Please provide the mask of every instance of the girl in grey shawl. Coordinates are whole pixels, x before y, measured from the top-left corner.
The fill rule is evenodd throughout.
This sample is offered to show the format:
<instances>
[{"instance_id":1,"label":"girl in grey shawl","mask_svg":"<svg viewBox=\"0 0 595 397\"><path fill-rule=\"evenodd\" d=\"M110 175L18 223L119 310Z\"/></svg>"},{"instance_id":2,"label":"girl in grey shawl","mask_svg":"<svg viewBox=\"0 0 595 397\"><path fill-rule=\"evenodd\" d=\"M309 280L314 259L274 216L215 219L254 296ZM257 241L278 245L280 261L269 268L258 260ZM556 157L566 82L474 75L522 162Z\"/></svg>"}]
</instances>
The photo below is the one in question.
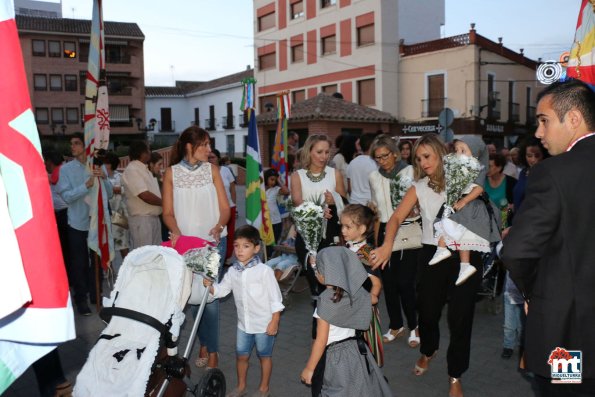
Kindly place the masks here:
<instances>
[{"instance_id":1,"label":"girl in grey shawl","mask_svg":"<svg viewBox=\"0 0 595 397\"><path fill-rule=\"evenodd\" d=\"M312 397L359 397L367 395L383 397L393 395L388 384L363 338L362 331L368 329L372 315L370 295L363 286L367 278L367 274L356 254L344 247L329 247L322 250L317 254L315 271L318 281L327 287L319 296L314 316L317 320L317 335L312 347L311 355L301 375L302 382L312 386Z\"/></svg>"}]
</instances>

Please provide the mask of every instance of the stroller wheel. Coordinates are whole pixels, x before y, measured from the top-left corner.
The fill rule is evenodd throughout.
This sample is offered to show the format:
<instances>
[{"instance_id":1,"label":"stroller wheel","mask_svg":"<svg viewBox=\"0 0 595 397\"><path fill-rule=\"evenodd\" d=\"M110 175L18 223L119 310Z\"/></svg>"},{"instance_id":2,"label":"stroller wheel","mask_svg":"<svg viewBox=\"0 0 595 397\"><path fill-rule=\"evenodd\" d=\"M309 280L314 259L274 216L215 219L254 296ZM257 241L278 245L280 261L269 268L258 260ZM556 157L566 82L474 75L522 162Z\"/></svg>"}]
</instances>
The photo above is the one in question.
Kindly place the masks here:
<instances>
[{"instance_id":1,"label":"stroller wheel","mask_svg":"<svg viewBox=\"0 0 595 397\"><path fill-rule=\"evenodd\" d=\"M226 392L226 384L224 375L222 371L216 368L208 369L205 374L201 379L197 387L197 397L224 397Z\"/></svg>"}]
</instances>

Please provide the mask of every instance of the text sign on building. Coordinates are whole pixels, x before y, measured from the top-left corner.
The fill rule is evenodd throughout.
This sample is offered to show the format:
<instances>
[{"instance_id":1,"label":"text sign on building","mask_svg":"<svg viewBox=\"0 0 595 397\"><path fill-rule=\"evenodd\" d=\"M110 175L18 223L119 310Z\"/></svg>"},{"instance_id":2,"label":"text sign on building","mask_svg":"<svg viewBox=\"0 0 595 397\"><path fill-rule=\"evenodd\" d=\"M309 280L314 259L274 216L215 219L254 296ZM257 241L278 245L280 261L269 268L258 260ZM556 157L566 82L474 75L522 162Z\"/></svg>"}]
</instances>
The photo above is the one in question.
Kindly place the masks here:
<instances>
[{"instance_id":1,"label":"text sign on building","mask_svg":"<svg viewBox=\"0 0 595 397\"><path fill-rule=\"evenodd\" d=\"M403 124L401 130L402 133L405 134L418 135L428 133L435 133L439 134L443 128L440 124Z\"/></svg>"},{"instance_id":2,"label":"text sign on building","mask_svg":"<svg viewBox=\"0 0 595 397\"><path fill-rule=\"evenodd\" d=\"M504 125L499 124L495 124L487 123L485 127L486 129L486 133L500 133L500 134L504 133Z\"/></svg>"}]
</instances>

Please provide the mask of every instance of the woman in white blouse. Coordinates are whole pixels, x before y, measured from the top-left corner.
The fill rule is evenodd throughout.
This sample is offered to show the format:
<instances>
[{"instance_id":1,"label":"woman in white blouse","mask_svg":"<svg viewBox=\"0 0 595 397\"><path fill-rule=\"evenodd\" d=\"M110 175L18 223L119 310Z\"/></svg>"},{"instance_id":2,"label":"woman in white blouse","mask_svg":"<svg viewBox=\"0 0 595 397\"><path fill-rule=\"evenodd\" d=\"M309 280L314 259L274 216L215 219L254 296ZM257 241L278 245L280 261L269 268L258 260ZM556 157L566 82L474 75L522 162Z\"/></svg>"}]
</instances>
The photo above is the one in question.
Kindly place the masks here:
<instances>
[{"instance_id":1,"label":"woman in white blouse","mask_svg":"<svg viewBox=\"0 0 595 397\"><path fill-rule=\"evenodd\" d=\"M230 216L229 204L219 169L207 161L211 150L209 133L195 125L183 131L174 147L171 166L165 171L163 186L163 219L169 230L172 247L181 235L198 237L217 245L223 261L225 256L227 230L226 226ZM219 310L219 300L206 304L199 328L198 334L201 345L199 356L196 362L197 366L214 368L218 366Z\"/></svg>"}]
</instances>

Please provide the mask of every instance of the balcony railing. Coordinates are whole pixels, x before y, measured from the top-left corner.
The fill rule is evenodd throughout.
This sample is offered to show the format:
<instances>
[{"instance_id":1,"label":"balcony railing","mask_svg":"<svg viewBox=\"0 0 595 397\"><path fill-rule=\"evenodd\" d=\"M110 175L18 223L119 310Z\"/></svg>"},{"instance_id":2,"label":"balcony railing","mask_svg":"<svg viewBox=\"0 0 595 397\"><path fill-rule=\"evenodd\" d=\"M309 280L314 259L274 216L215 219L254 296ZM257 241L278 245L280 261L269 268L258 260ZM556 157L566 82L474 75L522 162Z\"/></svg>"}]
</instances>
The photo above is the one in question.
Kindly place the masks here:
<instances>
[{"instance_id":1,"label":"balcony railing","mask_svg":"<svg viewBox=\"0 0 595 397\"><path fill-rule=\"evenodd\" d=\"M108 89L108 93L109 95L118 96L131 96L133 87L127 86L129 87L114 88Z\"/></svg>"},{"instance_id":2,"label":"balcony railing","mask_svg":"<svg viewBox=\"0 0 595 397\"><path fill-rule=\"evenodd\" d=\"M215 126L215 119L205 119L204 129L211 131L216 129Z\"/></svg>"},{"instance_id":3,"label":"balcony railing","mask_svg":"<svg viewBox=\"0 0 595 397\"><path fill-rule=\"evenodd\" d=\"M159 121L158 126L158 131L161 132L175 132L175 120L172 120L167 123L163 123L162 121Z\"/></svg>"},{"instance_id":4,"label":"balcony railing","mask_svg":"<svg viewBox=\"0 0 595 397\"><path fill-rule=\"evenodd\" d=\"M422 105L422 117L426 118L429 117L438 117L441 111L445 108L446 104L447 98L431 98L427 99L421 99Z\"/></svg>"},{"instance_id":5,"label":"balcony railing","mask_svg":"<svg viewBox=\"0 0 595 397\"><path fill-rule=\"evenodd\" d=\"M534 125L536 122L536 118L535 120L536 114L536 107L534 106L527 106L526 119L526 124L529 125Z\"/></svg>"},{"instance_id":6,"label":"balcony railing","mask_svg":"<svg viewBox=\"0 0 595 397\"><path fill-rule=\"evenodd\" d=\"M520 107L519 103L509 103L509 121L512 122L519 122L520 120L520 115L519 113Z\"/></svg>"},{"instance_id":7,"label":"balcony railing","mask_svg":"<svg viewBox=\"0 0 595 397\"><path fill-rule=\"evenodd\" d=\"M228 115L230 116L223 116L221 120L221 125L222 125L224 129L233 129L235 128L234 124L234 120L233 115Z\"/></svg>"},{"instance_id":8,"label":"balcony railing","mask_svg":"<svg viewBox=\"0 0 595 397\"><path fill-rule=\"evenodd\" d=\"M499 99L495 99L497 100L492 101L492 106L488 106L488 119L495 120L499 120L501 117L501 100Z\"/></svg>"},{"instance_id":9,"label":"balcony railing","mask_svg":"<svg viewBox=\"0 0 595 397\"><path fill-rule=\"evenodd\" d=\"M248 119L246 114L245 113L243 114L238 115L238 124L240 128L244 128L248 126Z\"/></svg>"},{"instance_id":10,"label":"balcony railing","mask_svg":"<svg viewBox=\"0 0 595 397\"><path fill-rule=\"evenodd\" d=\"M108 52L106 55L106 63L117 64L130 64L131 62L131 57L129 54L117 55L112 55L110 56Z\"/></svg>"}]
</instances>

